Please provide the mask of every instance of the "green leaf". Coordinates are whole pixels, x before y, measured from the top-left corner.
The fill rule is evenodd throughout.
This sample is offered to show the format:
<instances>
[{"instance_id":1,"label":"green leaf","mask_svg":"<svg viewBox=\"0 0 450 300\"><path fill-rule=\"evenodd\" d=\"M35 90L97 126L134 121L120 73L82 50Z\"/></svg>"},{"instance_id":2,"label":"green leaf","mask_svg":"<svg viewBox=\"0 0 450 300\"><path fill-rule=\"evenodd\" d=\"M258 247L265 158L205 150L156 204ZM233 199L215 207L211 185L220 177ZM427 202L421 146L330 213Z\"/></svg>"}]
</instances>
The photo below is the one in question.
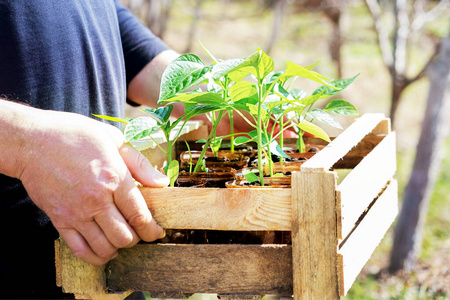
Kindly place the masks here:
<instances>
[{"instance_id":1,"label":"green leaf","mask_svg":"<svg viewBox=\"0 0 450 300\"><path fill-rule=\"evenodd\" d=\"M280 81L285 82L288 78L295 77L299 77L306 78L312 80L329 87L337 89L331 84L327 78L320 74L309 70L306 68L291 62L288 62L287 65L286 72L280 76Z\"/></svg>"},{"instance_id":2,"label":"green leaf","mask_svg":"<svg viewBox=\"0 0 450 300\"><path fill-rule=\"evenodd\" d=\"M167 167L166 172L167 175L170 179L170 186L173 187L176 180L177 180L179 172L179 163L177 160L173 160L165 167Z\"/></svg>"},{"instance_id":3,"label":"green leaf","mask_svg":"<svg viewBox=\"0 0 450 300\"><path fill-rule=\"evenodd\" d=\"M297 124L297 125L300 129L313 135L328 142L330 142L331 141L329 137L323 129L312 123L307 121L303 121Z\"/></svg>"},{"instance_id":4,"label":"green leaf","mask_svg":"<svg viewBox=\"0 0 450 300\"><path fill-rule=\"evenodd\" d=\"M314 104L321 98L322 94L316 94L314 95L308 96L302 99L301 99L300 103L306 107L310 106Z\"/></svg>"},{"instance_id":5,"label":"green leaf","mask_svg":"<svg viewBox=\"0 0 450 300\"><path fill-rule=\"evenodd\" d=\"M239 145L244 144L250 142L254 140L254 138L250 138L245 136L239 136L234 139L234 143L235 145Z\"/></svg>"},{"instance_id":6,"label":"green leaf","mask_svg":"<svg viewBox=\"0 0 450 300\"><path fill-rule=\"evenodd\" d=\"M314 119L326 124L337 128L342 129L342 127L339 123L333 116L326 112L320 109L314 109L314 110L307 112L307 115Z\"/></svg>"},{"instance_id":7,"label":"green leaf","mask_svg":"<svg viewBox=\"0 0 450 300\"><path fill-rule=\"evenodd\" d=\"M165 70L162 76L160 90L160 98L159 103L172 97L178 93L184 91L184 90L199 84L205 80L207 74L212 68L208 66L205 66L198 56L191 54L184 54L171 62Z\"/></svg>"},{"instance_id":8,"label":"green leaf","mask_svg":"<svg viewBox=\"0 0 450 300\"><path fill-rule=\"evenodd\" d=\"M149 109L147 109L141 110L148 113L154 116L159 119L162 123L166 123L169 119L170 116L173 109L173 105L167 105L167 106Z\"/></svg>"},{"instance_id":9,"label":"green leaf","mask_svg":"<svg viewBox=\"0 0 450 300\"><path fill-rule=\"evenodd\" d=\"M291 95L294 99L302 99L306 97L307 96L307 92L303 90L297 89L294 88L289 91Z\"/></svg>"},{"instance_id":10,"label":"green leaf","mask_svg":"<svg viewBox=\"0 0 450 300\"><path fill-rule=\"evenodd\" d=\"M358 115L359 113L355 106L349 102L345 100L337 99L338 100L334 100L330 101L324 109L324 111L333 113L341 115Z\"/></svg>"},{"instance_id":11,"label":"green leaf","mask_svg":"<svg viewBox=\"0 0 450 300\"><path fill-rule=\"evenodd\" d=\"M223 109L223 107L218 105L197 105L195 106L189 107L185 109L185 118L188 119L189 119L196 116L208 113L209 112L215 111Z\"/></svg>"},{"instance_id":12,"label":"green leaf","mask_svg":"<svg viewBox=\"0 0 450 300\"><path fill-rule=\"evenodd\" d=\"M215 80L233 71L249 66L249 62L245 59L229 59L220 62L214 65L212 69L212 76Z\"/></svg>"},{"instance_id":13,"label":"green leaf","mask_svg":"<svg viewBox=\"0 0 450 300\"><path fill-rule=\"evenodd\" d=\"M219 61L203 44L199 41L200 44L202 48L208 55L213 61L214 63L218 63Z\"/></svg>"},{"instance_id":14,"label":"green leaf","mask_svg":"<svg viewBox=\"0 0 450 300\"><path fill-rule=\"evenodd\" d=\"M253 104L247 103L247 107L249 108L250 115L251 114L255 116L256 116L262 120L264 120L268 117L268 113L264 110L262 109L260 113L260 115L258 115L258 106Z\"/></svg>"},{"instance_id":15,"label":"green leaf","mask_svg":"<svg viewBox=\"0 0 450 300\"><path fill-rule=\"evenodd\" d=\"M246 180L250 183L255 182L259 180L258 176L249 170L243 170L243 174Z\"/></svg>"},{"instance_id":16,"label":"green leaf","mask_svg":"<svg viewBox=\"0 0 450 300\"><path fill-rule=\"evenodd\" d=\"M262 79L272 72L274 69L274 62L272 58L262 51L263 50L258 49L258 52L260 52L260 55L256 69L257 67L258 72L261 77L260 79Z\"/></svg>"},{"instance_id":17,"label":"green leaf","mask_svg":"<svg viewBox=\"0 0 450 300\"><path fill-rule=\"evenodd\" d=\"M257 90L256 86L252 83L247 81L240 81L236 83L229 89L229 94L232 101L235 102L244 99L249 98L253 98L257 97Z\"/></svg>"},{"instance_id":18,"label":"green leaf","mask_svg":"<svg viewBox=\"0 0 450 300\"><path fill-rule=\"evenodd\" d=\"M321 93L322 97L328 96L332 96L337 94L343 90L351 84L359 75L359 74L351 78L332 81L331 84L337 88L331 88L327 86L322 86L315 90L312 95L319 94Z\"/></svg>"},{"instance_id":19,"label":"green leaf","mask_svg":"<svg viewBox=\"0 0 450 300\"><path fill-rule=\"evenodd\" d=\"M165 101L170 102L180 102L186 104L186 103L201 104L218 104L223 103L223 99L221 95L216 93L206 92L194 92L190 93L186 93L180 94L165 100L160 101L163 102Z\"/></svg>"},{"instance_id":20,"label":"green leaf","mask_svg":"<svg viewBox=\"0 0 450 300\"><path fill-rule=\"evenodd\" d=\"M273 140L270 144L269 146L271 153L276 155L280 157L289 158L289 156L284 152L280 146L277 141ZM265 143L265 138L264 141Z\"/></svg>"},{"instance_id":21,"label":"green leaf","mask_svg":"<svg viewBox=\"0 0 450 300\"><path fill-rule=\"evenodd\" d=\"M243 67L233 71L229 72L227 75L231 80L237 83L246 77L250 74L252 74L256 76L256 71L253 67L249 66L245 67Z\"/></svg>"},{"instance_id":22,"label":"green leaf","mask_svg":"<svg viewBox=\"0 0 450 300\"><path fill-rule=\"evenodd\" d=\"M126 124L130 122L128 121L131 121L131 119L125 118L120 118L114 117L103 115L99 115L93 114L93 116L106 120L111 121L118 122Z\"/></svg>"},{"instance_id":23,"label":"green leaf","mask_svg":"<svg viewBox=\"0 0 450 300\"><path fill-rule=\"evenodd\" d=\"M133 140L137 140L148 136L156 131L161 127L157 123L157 121L150 117L138 117L130 121L125 128L124 133L125 138L125 142L129 142Z\"/></svg>"},{"instance_id":24,"label":"green leaf","mask_svg":"<svg viewBox=\"0 0 450 300\"><path fill-rule=\"evenodd\" d=\"M216 138L212 140L211 139L210 146L212 151L216 154L220 148L222 142L222 138Z\"/></svg>"}]
</instances>

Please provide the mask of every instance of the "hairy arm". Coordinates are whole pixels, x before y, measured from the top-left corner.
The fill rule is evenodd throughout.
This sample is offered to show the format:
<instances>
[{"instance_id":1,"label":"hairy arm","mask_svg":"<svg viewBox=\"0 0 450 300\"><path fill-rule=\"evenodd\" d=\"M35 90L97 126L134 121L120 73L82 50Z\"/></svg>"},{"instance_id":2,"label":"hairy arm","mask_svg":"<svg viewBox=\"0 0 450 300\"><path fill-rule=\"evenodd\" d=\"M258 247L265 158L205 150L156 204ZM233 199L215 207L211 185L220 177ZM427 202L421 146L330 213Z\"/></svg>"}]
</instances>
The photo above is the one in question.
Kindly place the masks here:
<instances>
[{"instance_id":1,"label":"hairy arm","mask_svg":"<svg viewBox=\"0 0 450 300\"><path fill-rule=\"evenodd\" d=\"M0 99L0 173L21 180L32 201L48 215L55 227L77 257L93 264L103 264L116 256L118 248L134 246L140 239L152 241L163 236L165 232L156 223L152 217L141 194L135 185L133 177L147 186L159 187L168 185L168 178L156 171L141 154L123 143L123 137L120 131L114 127L77 114L42 110L7 101Z\"/></svg>"}]
</instances>

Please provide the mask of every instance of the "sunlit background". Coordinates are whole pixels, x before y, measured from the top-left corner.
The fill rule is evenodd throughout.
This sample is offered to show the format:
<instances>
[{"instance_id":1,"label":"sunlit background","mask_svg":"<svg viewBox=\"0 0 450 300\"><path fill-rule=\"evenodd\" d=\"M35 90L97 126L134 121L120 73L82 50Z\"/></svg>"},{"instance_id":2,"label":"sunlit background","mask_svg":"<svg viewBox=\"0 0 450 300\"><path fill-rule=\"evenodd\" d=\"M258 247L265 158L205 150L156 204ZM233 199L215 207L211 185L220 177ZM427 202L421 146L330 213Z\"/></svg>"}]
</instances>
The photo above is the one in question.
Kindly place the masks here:
<instances>
[{"instance_id":1,"label":"sunlit background","mask_svg":"<svg viewBox=\"0 0 450 300\"><path fill-rule=\"evenodd\" d=\"M410 175L426 106L429 87L429 81L423 69L436 51L441 40L447 36L450 26L450 1L397 1L397 5L405 4L402 22L396 27L393 1L333 0L322 1L264 0L122 0L136 15L171 47L180 53L195 53L207 63L212 61L201 48L200 42L218 58L245 58L260 48L274 59L276 69L284 69L288 60L304 66L319 62L315 70L331 78L347 78L360 74L354 83L338 96L353 103L361 113L380 112L390 115L392 96L393 77L386 64L393 53L393 40L398 32L406 34L404 52L397 57L397 78L415 79L400 94L398 109L395 115L394 127L397 132L399 199L403 197L403 191ZM387 275L384 271L388 264L392 241L392 228L374 254L345 299L449 299L450 295L450 143L447 129L440 134L446 136L441 153L443 159L428 211L420 257L414 272L408 275L399 273L394 276ZM296 81L297 86L310 91L318 86L306 81ZM397 47L401 52L401 42Z\"/></svg>"}]
</instances>

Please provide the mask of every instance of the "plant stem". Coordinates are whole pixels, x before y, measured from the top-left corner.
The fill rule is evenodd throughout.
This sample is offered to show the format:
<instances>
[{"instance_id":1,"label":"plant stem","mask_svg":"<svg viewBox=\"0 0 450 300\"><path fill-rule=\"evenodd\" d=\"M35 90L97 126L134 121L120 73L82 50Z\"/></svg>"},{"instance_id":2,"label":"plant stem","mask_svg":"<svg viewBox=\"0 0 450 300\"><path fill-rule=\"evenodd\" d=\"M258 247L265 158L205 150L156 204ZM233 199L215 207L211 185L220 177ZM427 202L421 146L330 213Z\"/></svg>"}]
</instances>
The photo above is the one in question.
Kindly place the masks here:
<instances>
[{"instance_id":1,"label":"plant stem","mask_svg":"<svg viewBox=\"0 0 450 300\"><path fill-rule=\"evenodd\" d=\"M230 122L230 132L231 136L230 141L230 151L233 152L234 152L234 124L233 111L231 110L232 111L228 111L229 118Z\"/></svg>"},{"instance_id":2,"label":"plant stem","mask_svg":"<svg viewBox=\"0 0 450 300\"><path fill-rule=\"evenodd\" d=\"M207 150L208 149L212 139L214 138L216 134L216 130L219 124L221 119L223 116L223 111L220 111L218 118L217 118L213 124L213 127L211 131L199 157L194 169L194 172L198 172L201 167L203 158Z\"/></svg>"},{"instance_id":3,"label":"plant stem","mask_svg":"<svg viewBox=\"0 0 450 300\"><path fill-rule=\"evenodd\" d=\"M258 95L259 101L258 100L257 124L257 134L258 156L258 165L260 181L261 186L264 186L264 178L262 160L262 122L261 118L262 106L263 103L262 98L263 85L262 80L259 80L258 85Z\"/></svg>"}]
</instances>

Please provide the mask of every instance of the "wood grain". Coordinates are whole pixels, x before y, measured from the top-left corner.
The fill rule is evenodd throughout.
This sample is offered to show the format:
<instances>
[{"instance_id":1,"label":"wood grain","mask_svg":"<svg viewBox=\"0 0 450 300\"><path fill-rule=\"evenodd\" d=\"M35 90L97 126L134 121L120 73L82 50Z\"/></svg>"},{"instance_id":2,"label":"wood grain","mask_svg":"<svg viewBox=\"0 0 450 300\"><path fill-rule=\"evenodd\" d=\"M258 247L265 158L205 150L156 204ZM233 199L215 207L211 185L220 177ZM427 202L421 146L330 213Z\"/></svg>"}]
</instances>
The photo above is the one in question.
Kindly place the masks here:
<instances>
[{"instance_id":1,"label":"wood grain","mask_svg":"<svg viewBox=\"0 0 450 300\"><path fill-rule=\"evenodd\" d=\"M395 219L398 213L398 192L397 183L394 179L382 194L373 204L364 217L347 239L340 246L338 254L339 290L340 295L344 296L350 288L356 278L374 251Z\"/></svg>"},{"instance_id":2,"label":"wood grain","mask_svg":"<svg viewBox=\"0 0 450 300\"><path fill-rule=\"evenodd\" d=\"M108 286L111 291L134 290L149 291L152 297L168 298L181 297L191 293L223 293L261 295L267 294L292 295L292 272L291 247L287 245L188 245L166 244L139 244L132 248L120 250L119 256L108 264Z\"/></svg>"},{"instance_id":3,"label":"wood grain","mask_svg":"<svg viewBox=\"0 0 450 300\"><path fill-rule=\"evenodd\" d=\"M70 249L62 239L55 240L56 265L58 277L57 280L57 285L62 287L64 292L68 293L79 294L79 297L87 299L91 298L91 296L104 294L106 289L106 279L104 266L96 266L85 262L75 257Z\"/></svg>"},{"instance_id":4,"label":"wood grain","mask_svg":"<svg viewBox=\"0 0 450 300\"><path fill-rule=\"evenodd\" d=\"M312 158L301 166L301 170L309 170L315 172L324 172L330 170L336 162L342 158L367 135L371 133L373 129L377 127L377 125L385 119L384 114L365 114L358 119L323 149Z\"/></svg>"},{"instance_id":5,"label":"wood grain","mask_svg":"<svg viewBox=\"0 0 450 300\"><path fill-rule=\"evenodd\" d=\"M395 132L391 132L374 148L343 180L338 187L338 201L341 205L336 208L342 211L337 213L341 216L341 226L338 226L338 238L345 238L349 233L358 219L369 205L378 195L383 189L396 172L396 145Z\"/></svg>"},{"instance_id":6,"label":"wood grain","mask_svg":"<svg viewBox=\"0 0 450 300\"><path fill-rule=\"evenodd\" d=\"M292 203L292 219L293 277L294 299L339 299L338 292L338 284L336 264L337 240L336 235L336 215L335 200L336 174L332 172L301 172L293 174L292 183L293 198Z\"/></svg>"},{"instance_id":7,"label":"wood grain","mask_svg":"<svg viewBox=\"0 0 450 300\"><path fill-rule=\"evenodd\" d=\"M154 218L163 228L178 229L240 230L291 230L291 190L278 188L244 189L198 188L153 188L141 187L140 189Z\"/></svg>"}]
</instances>

